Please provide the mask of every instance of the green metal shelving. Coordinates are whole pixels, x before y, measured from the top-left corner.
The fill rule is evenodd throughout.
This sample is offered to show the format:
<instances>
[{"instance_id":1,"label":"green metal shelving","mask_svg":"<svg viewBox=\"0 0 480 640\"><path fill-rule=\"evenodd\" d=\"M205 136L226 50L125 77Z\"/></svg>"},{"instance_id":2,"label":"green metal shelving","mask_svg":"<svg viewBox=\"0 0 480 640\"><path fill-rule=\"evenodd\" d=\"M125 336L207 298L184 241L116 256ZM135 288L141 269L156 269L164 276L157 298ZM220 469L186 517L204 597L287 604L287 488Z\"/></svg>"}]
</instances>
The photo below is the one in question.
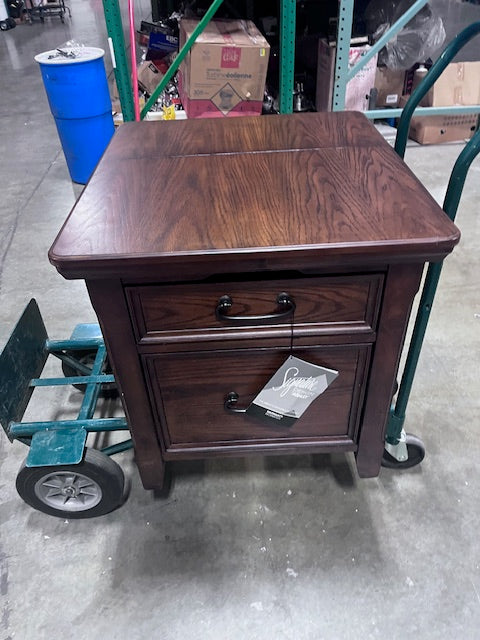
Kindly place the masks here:
<instances>
[{"instance_id":1,"label":"green metal shelving","mask_svg":"<svg viewBox=\"0 0 480 640\"><path fill-rule=\"evenodd\" d=\"M118 0L103 0L103 5L109 43L111 50L114 73L119 95L124 121L134 121L134 108L132 88L130 73L127 60L122 22Z\"/></svg>"},{"instance_id":2,"label":"green metal shelving","mask_svg":"<svg viewBox=\"0 0 480 640\"><path fill-rule=\"evenodd\" d=\"M345 107L345 97L347 84L370 59L376 54L427 4L428 0L418 0L397 20L356 64L349 70L348 65L348 56L352 31L354 0L339 0L339 22L337 40L337 54L332 107L333 111L343 111ZM480 105L465 106L423 107L415 109L415 116L436 115L456 115L480 113ZM365 112L366 117L374 119L401 117L403 109L399 109L387 109L369 110Z\"/></svg>"},{"instance_id":3,"label":"green metal shelving","mask_svg":"<svg viewBox=\"0 0 480 640\"><path fill-rule=\"evenodd\" d=\"M124 121L134 121L134 108L130 73L126 55L121 16L118 0L103 0L104 12L112 55L114 69ZM280 48L280 81L279 104L281 113L291 113L293 109L293 91L295 46L296 0L281 0L280 11L280 27L281 31ZM147 102L141 113L143 119L173 76L195 41L219 8L224 0L214 0L197 27L182 48L159 85Z\"/></svg>"},{"instance_id":4,"label":"green metal shelving","mask_svg":"<svg viewBox=\"0 0 480 640\"><path fill-rule=\"evenodd\" d=\"M279 89L279 109L282 114L293 112L293 94L295 51L296 0L281 0L280 13L280 66Z\"/></svg>"},{"instance_id":5,"label":"green metal shelving","mask_svg":"<svg viewBox=\"0 0 480 640\"><path fill-rule=\"evenodd\" d=\"M427 4L428 0L417 0L403 16L395 23L388 30L356 64L353 68L349 70L348 61L354 10L354 0L339 0L337 48L332 106L332 111L342 111L345 107L346 86L359 70ZM130 74L126 54L120 10L118 0L103 0L106 24L114 61L114 69L124 120L129 121L134 119L134 110ZM293 97L295 50L296 0L280 0L280 65L279 88L279 113L291 113L293 109ZM144 118L174 74L192 46L195 40L215 14L224 0L213 0L212 4L189 39L185 44L159 86L146 104L140 115ZM470 106L461 106L417 108L414 115L454 115L480 113L480 104ZM403 109L380 109L366 111L365 115L372 119L399 117Z\"/></svg>"},{"instance_id":6,"label":"green metal shelving","mask_svg":"<svg viewBox=\"0 0 480 640\"><path fill-rule=\"evenodd\" d=\"M168 84L193 45L198 36L200 35L213 17L224 0L214 0L212 4L179 52L174 61L169 68L158 86L151 95L141 113L142 120L157 100L159 96Z\"/></svg>"}]
</instances>

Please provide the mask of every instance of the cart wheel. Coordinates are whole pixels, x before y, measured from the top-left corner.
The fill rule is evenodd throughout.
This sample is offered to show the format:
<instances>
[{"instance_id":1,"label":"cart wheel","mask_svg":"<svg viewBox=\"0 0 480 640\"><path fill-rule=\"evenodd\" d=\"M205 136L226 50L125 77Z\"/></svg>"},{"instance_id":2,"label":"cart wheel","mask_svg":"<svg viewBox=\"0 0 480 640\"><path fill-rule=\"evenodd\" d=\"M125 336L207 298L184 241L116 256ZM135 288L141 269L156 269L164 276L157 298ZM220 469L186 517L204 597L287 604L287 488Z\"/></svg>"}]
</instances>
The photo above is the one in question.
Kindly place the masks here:
<instances>
[{"instance_id":1,"label":"cart wheel","mask_svg":"<svg viewBox=\"0 0 480 640\"><path fill-rule=\"evenodd\" d=\"M382 461L382 466L386 468L397 469L406 469L411 468L421 463L425 456L425 446L421 439L414 435L407 433L406 436L406 443L408 455L408 459L404 461L397 461L394 457L384 449Z\"/></svg>"},{"instance_id":2,"label":"cart wheel","mask_svg":"<svg viewBox=\"0 0 480 640\"><path fill-rule=\"evenodd\" d=\"M88 518L107 514L121 505L126 498L124 474L119 465L106 455L94 449L87 448L83 459L80 464L42 467L27 467L23 464L17 476L16 487L21 498L33 508L49 515L71 519Z\"/></svg>"},{"instance_id":3,"label":"cart wheel","mask_svg":"<svg viewBox=\"0 0 480 640\"><path fill-rule=\"evenodd\" d=\"M77 360L82 364L90 368L93 367L96 355L96 350L88 350L86 351L66 351L65 354ZM114 383L107 383L102 385L101 392L102 397L113 398L118 396L118 390L116 384ZM62 370L65 377L73 377L79 375L83 373L72 366L62 361ZM103 373L111 374L112 370L107 359L104 366ZM72 384L75 388L83 392L85 391L86 385L78 384Z\"/></svg>"}]
</instances>

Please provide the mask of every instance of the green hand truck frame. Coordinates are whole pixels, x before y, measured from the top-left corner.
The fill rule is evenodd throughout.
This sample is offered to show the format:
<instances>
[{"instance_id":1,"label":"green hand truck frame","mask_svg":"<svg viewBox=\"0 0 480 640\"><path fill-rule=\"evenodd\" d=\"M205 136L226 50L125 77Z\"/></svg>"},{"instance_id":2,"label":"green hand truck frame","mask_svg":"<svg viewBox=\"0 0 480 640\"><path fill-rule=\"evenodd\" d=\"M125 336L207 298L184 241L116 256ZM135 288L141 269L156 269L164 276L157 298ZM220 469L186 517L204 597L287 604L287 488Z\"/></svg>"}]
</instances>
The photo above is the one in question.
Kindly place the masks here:
<instances>
[{"instance_id":1,"label":"green hand truck frame","mask_svg":"<svg viewBox=\"0 0 480 640\"><path fill-rule=\"evenodd\" d=\"M87 434L100 432L129 431L125 417L93 418L101 392L111 396L115 393L114 376L109 372L105 344L98 324L78 324L69 340L55 341L49 339L36 301L32 299L25 309L0 356L0 422L10 441L18 440L29 446L29 453L17 476L16 485L18 493L27 504L47 514L70 518L86 518L108 513L122 504L128 493L128 484L120 466L108 457L134 447L131 438L98 450L86 446ZM35 387L71 385L84 389L84 396L77 419L34 422L21 422ZM50 354L61 359L64 378L40 378Z\"/></svg>"},{"instance_id":2,"label":"green hand truck frame","mask_svg":"<svg viewBox=\"0 0 480 640\"><path fill-rule=\"evenodd\" d=\"M419 464L424 458L425 448L421 440L412 434L406 433L404 427L407 406L440 275L443 263L430 263L427 271L404 369L396 400L391 409L386 429L385 448L382 465L391 468L408 468ZM395 146L395 150L403 160L411 118L417 106L458 52L474 37L480 33L480 22L475 22L459 33L447 46L432 66L420 85L415 89L404 108L398 125ZM453 222L455 219L468 170L472 162L480 151L480 130L477 125L477 130L459 155L451 174L442 208Z\"/></svg>"}]
</instances>

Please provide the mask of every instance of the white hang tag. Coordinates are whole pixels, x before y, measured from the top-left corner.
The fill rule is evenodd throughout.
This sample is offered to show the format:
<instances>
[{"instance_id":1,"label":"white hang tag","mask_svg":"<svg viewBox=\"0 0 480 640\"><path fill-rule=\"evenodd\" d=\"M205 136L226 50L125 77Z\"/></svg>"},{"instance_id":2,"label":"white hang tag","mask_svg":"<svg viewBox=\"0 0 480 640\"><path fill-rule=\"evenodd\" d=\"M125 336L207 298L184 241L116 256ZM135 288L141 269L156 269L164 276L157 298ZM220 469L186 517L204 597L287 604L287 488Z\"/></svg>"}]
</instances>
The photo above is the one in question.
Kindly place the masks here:
<instances>
[{"instance_id":1,"label":"white hang tag","mask_svg":"<svg viewBox=\"0 0 480 640\"><path fill-rule=\"evenodd\" d=\"M273 423L283 426L292 426L303 414L314 400L325 391L338 375L337 371L313 364L290 355L252 402L246 411L247 415L254 416L271 425Z\"/></svg>"}]
</instances>

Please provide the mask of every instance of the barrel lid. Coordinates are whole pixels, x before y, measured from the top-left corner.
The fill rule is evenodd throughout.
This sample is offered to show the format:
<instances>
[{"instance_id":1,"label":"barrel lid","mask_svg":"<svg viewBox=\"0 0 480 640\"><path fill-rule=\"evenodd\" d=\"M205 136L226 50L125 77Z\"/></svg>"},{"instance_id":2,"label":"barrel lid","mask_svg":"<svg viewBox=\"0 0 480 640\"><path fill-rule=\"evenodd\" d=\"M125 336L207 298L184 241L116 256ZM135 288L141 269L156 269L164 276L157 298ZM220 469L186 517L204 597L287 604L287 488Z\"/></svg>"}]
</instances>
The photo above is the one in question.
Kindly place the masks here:
<instances>
[{"instance_id":1,"label":"barrel lid","mask_svg":"<svg viewBox=\"0 0 480 640\"><path fill-rule=\"evenodd\" d=\"M105 53L103 49L95 47L59 47L59 48L41 53L35 56L35 61L41 64L52 65L76 63L92 61L99 58L103 57Z\"/></svg>"}]
</instances>

